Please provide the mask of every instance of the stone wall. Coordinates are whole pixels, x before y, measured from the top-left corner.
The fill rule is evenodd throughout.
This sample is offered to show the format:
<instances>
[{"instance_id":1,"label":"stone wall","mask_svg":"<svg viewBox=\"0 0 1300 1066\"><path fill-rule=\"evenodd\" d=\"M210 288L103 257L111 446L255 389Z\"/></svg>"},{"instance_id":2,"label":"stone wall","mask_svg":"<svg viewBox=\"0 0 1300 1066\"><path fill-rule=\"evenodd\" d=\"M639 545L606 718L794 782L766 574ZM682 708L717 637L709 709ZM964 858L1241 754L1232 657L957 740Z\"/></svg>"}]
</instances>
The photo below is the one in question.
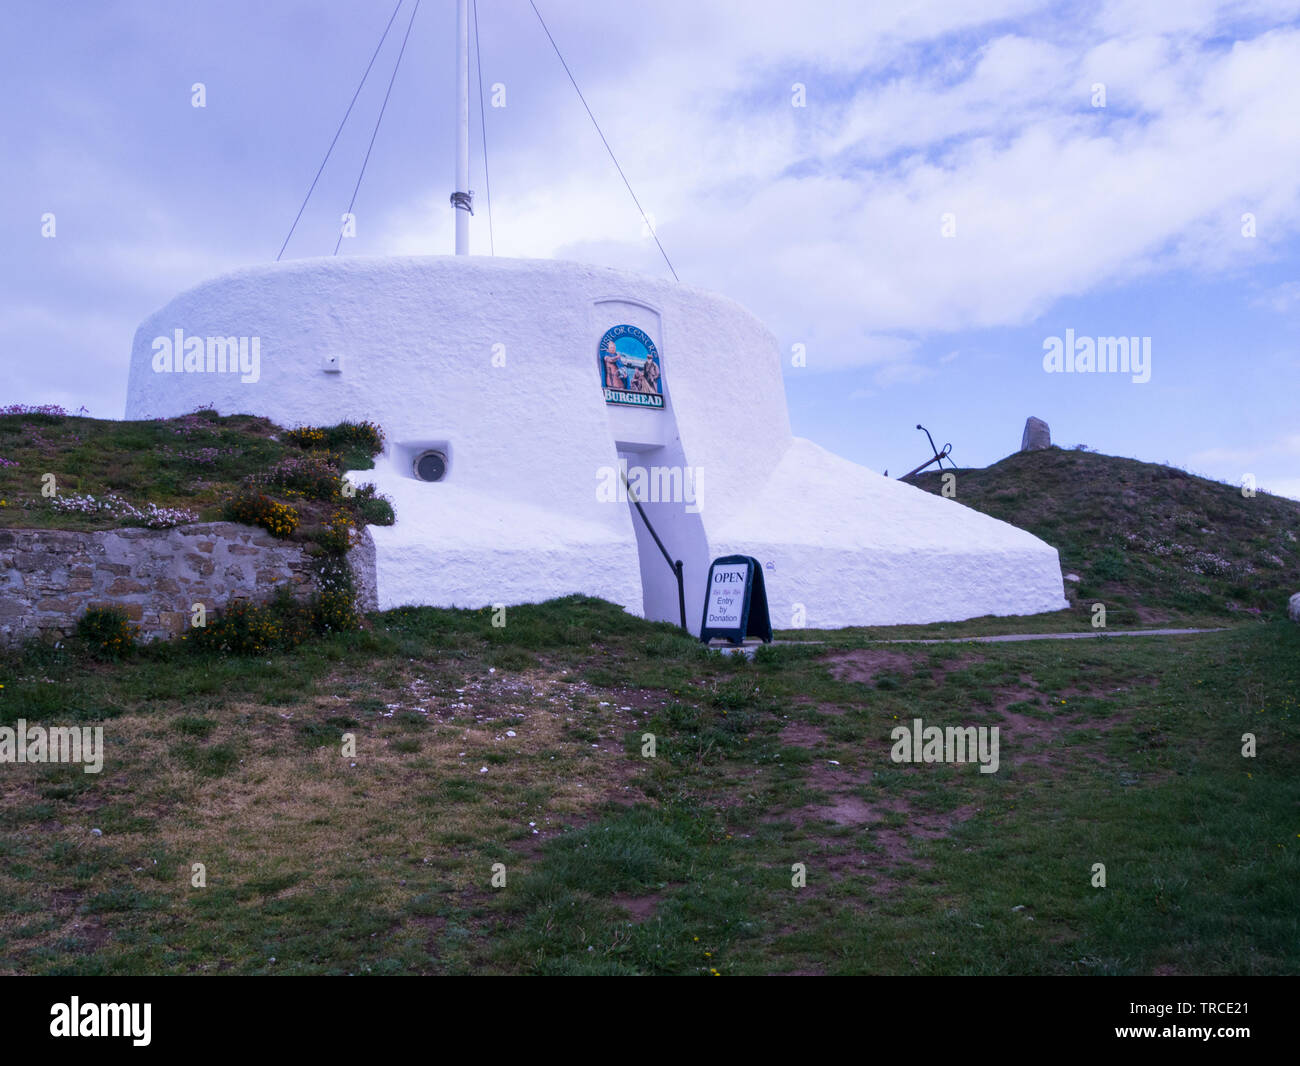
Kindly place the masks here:
<instances>
[{"instance_id":1,"label":"stone wall","mask_svg":"<svg viewBox=\"0 0 1300 1066\"><path fill-rule=\"evenodd\" d=\"M16 529L0 529L0 643L14 643L33 636L69 634L88 608L121 606L145 639L174 636L189 624L193 604L202 602L209 612L238 597L258 602L269 600L280 586L288 586L297 598L311 593L313 576L305 545L281 541L256 528L222 521L160 530L133 528L94 532Z\"/></svg>"}]
</instances>

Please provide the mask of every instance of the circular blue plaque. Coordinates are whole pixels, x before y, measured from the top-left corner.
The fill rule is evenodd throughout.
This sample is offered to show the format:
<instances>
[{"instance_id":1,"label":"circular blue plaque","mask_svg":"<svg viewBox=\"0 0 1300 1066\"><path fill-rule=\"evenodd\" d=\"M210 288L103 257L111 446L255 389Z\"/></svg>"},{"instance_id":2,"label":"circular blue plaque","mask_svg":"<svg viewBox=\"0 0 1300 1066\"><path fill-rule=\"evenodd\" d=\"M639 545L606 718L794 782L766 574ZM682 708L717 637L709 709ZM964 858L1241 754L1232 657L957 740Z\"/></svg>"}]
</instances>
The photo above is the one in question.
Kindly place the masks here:
<instances>
[{"instance_id":1,"label":"circular blue plaque","mask_svg":"<svg viewBox=\"0 0 1300 1066\"><path fill-rule=\"evenodd\" d=\"M620 324L605 331L600 340L597 353L601 384L607 404L662 410L664 405L662 368L657 350L651 338L642 330L632 325Z\"/></svg>"}]
</instances>

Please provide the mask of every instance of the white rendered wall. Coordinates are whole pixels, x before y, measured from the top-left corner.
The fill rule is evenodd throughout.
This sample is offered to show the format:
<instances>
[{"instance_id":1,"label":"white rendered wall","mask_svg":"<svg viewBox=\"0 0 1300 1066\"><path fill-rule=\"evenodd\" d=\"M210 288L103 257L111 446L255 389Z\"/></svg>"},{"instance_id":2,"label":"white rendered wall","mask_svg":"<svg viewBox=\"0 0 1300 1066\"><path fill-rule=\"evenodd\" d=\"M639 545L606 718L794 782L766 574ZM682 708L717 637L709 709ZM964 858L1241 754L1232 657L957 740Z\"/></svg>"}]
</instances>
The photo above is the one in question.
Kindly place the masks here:
<instances>
[{"instance_id":1,"label":"white rendered wall","mask_svg":"<svg viewBox=\"0 0 1300 1066\"><path fill-rule=\"evenodd\" d=\"M128 391L127 418L180 414L208 402L224 413L251 412L287 425L369 418L384 426L391 448L357 481L370 480L393 499L399 521L394 527L373 527L380 608L417 604L472 607L535 601L576 592L607 598L640 614L641 590L635 538L627 508L596 501L596 469L617 462L601 392L595 386L595 342L586 350L590 281L581 270L556 271L553 264L447 258L311 259L244 270L183 293L137 331ZM180 328L188 335L258 336L261 355L260 380L246 384L237 374L157 374L152 369L152 340ZM409 441L449 442L447 478L433 485L411 478L395 447ZM326 373L320 366L324 355L341 356L341 373ZM505 366L493 366L494 345L504 345Z\"/></svg>"},{"instance_id":2,"label":"white rendered wall","mask_svg":"<svg viewBox=\"0 0 1300 1066\"><path fill-rule=\"evenodd\" d=\"M730 300L667 281L572 263L460 257L304 259L239 271L184 293L144 323L135 336L126 417L170 416L211 404L224 413L249 412L289 425L369 418L383 425L391 445L373 470L357 474L393 497L398 523L374 529L380 608L411 604L470 606L537 601L573 592L603 597L649 617L678 621L676 579L627 503L597 500L601 471L618 465L620 451L631 464L693 467L700 479L702 508L697 515L682 500L645 505L669 552L685 561L688 624L698 631L708 560L727 553L756 555L764 564L775 627L789 627L794 604L803 604L809 626L900 623L1055 610L1065 606L1057 551L1023 531L848 462L791 435L776 341L757 319ZM661 412L606 407L595 352L603 330L625 322L647 331L659 348L667 406ZM245 383L237 373L155 373L152 342L181 328L187 336L256 336L261 346L259 380ZM421 444L444 444L450 456L445 480L431 485L410 477L409 458ZM321 369L326 355L340 359L341 373Z\"/></svg>"},{"instance_id":3,"label":"white rendered wall","mask_svg":"<svg viewBox=\"0 0 1300 1066\"><path fill-rule=\"evenodd\" d=\"M987 615L1031 614L1065 608L1058 553L1032 534L941 497L870 472L804 439L794 438L772 476L746 504L709 528L713 554L750 554L762 561L774 627L787 627L800 605L808 628L935 622Z\"/></svg>"}]
</instances>

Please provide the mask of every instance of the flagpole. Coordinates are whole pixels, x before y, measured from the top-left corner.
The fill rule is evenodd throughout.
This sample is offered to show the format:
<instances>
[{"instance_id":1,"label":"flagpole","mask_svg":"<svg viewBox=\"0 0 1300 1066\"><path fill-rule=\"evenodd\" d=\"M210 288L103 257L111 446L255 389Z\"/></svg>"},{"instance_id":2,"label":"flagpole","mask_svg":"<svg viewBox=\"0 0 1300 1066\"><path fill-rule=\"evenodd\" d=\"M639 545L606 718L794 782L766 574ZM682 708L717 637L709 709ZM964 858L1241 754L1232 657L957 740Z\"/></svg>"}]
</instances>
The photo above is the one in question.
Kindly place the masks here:
<instances>
[{"instance_id":1,"label":"flagpole","mask_svg":"<svg viewBox=\"0 0 1300 1066\"><path fill-rule=\"evenodd\" d=\"M468 223L472 208L472 195L469 190L469 99L468 0L458 0L457 27L457 115L456 138L456 190L451 197L455 212L455 255L469 255Z\"/></svg>"}]
</instances>

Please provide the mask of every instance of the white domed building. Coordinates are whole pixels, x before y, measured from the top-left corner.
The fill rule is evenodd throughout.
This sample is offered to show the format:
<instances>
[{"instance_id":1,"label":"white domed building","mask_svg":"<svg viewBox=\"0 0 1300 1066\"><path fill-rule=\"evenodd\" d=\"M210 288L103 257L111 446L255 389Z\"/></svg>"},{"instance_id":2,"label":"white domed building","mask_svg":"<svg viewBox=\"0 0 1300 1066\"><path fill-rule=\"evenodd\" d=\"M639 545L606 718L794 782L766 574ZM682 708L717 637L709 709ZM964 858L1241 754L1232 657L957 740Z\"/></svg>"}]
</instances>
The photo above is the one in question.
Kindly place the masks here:
<instances>
[{"instance_id":1,"label":"white domed building","mask_svg":"<svg viewBox=\"0 0 1300 1066\"><path fill-rule=\"evenodd\" d=\"M762 562L774 627L831 627L925 622L1052 611L1066 607L1057 550L1024 531L846 460L791 434L777 343L759 320L728 299L669 281L569 262L450 257L308 259L251 268L217 278L179 296L140 326L133 347L126 417L166 417L210 405L222 412L259 414L287 426L370 419L384 427L388 442L373 471L354 473L392 498L398 520L392 527L371 527L378 606L478 606L535 602L576 592L604 598L651 619L679 622L677 577L629 499L629 486L671 558L683 561L686 622L698 633L709 560L736 553Z\"/></svg>"},{"instance_id":2,"label":"white domed building","mask_svg":"<svg viewBox=\"0 0 1300 1066\"><path fill-rule=\"evenodd\" d=\"M373 471L354 473L392 498L397 518L392 527L370 527L377 607L511 605L578 593L604 598L651 619L681 621L676 562L682 561L685 625L698 634L710 560L727 555L753 556L761 563L775 628L917 623L1059 610L1066 607L1057 551L1025 531L845 460L791 433L777 343L759 320L730 300L671 281L568 262L469 257L469 27L466 1L457 12L456 257L311 258L254 267L214 279L177 297L139 326L132 351L126 417L172 417L202 406L264 416L286 426L369 419L383 426L388 442Z\"/></svg>"}]
</instances>

